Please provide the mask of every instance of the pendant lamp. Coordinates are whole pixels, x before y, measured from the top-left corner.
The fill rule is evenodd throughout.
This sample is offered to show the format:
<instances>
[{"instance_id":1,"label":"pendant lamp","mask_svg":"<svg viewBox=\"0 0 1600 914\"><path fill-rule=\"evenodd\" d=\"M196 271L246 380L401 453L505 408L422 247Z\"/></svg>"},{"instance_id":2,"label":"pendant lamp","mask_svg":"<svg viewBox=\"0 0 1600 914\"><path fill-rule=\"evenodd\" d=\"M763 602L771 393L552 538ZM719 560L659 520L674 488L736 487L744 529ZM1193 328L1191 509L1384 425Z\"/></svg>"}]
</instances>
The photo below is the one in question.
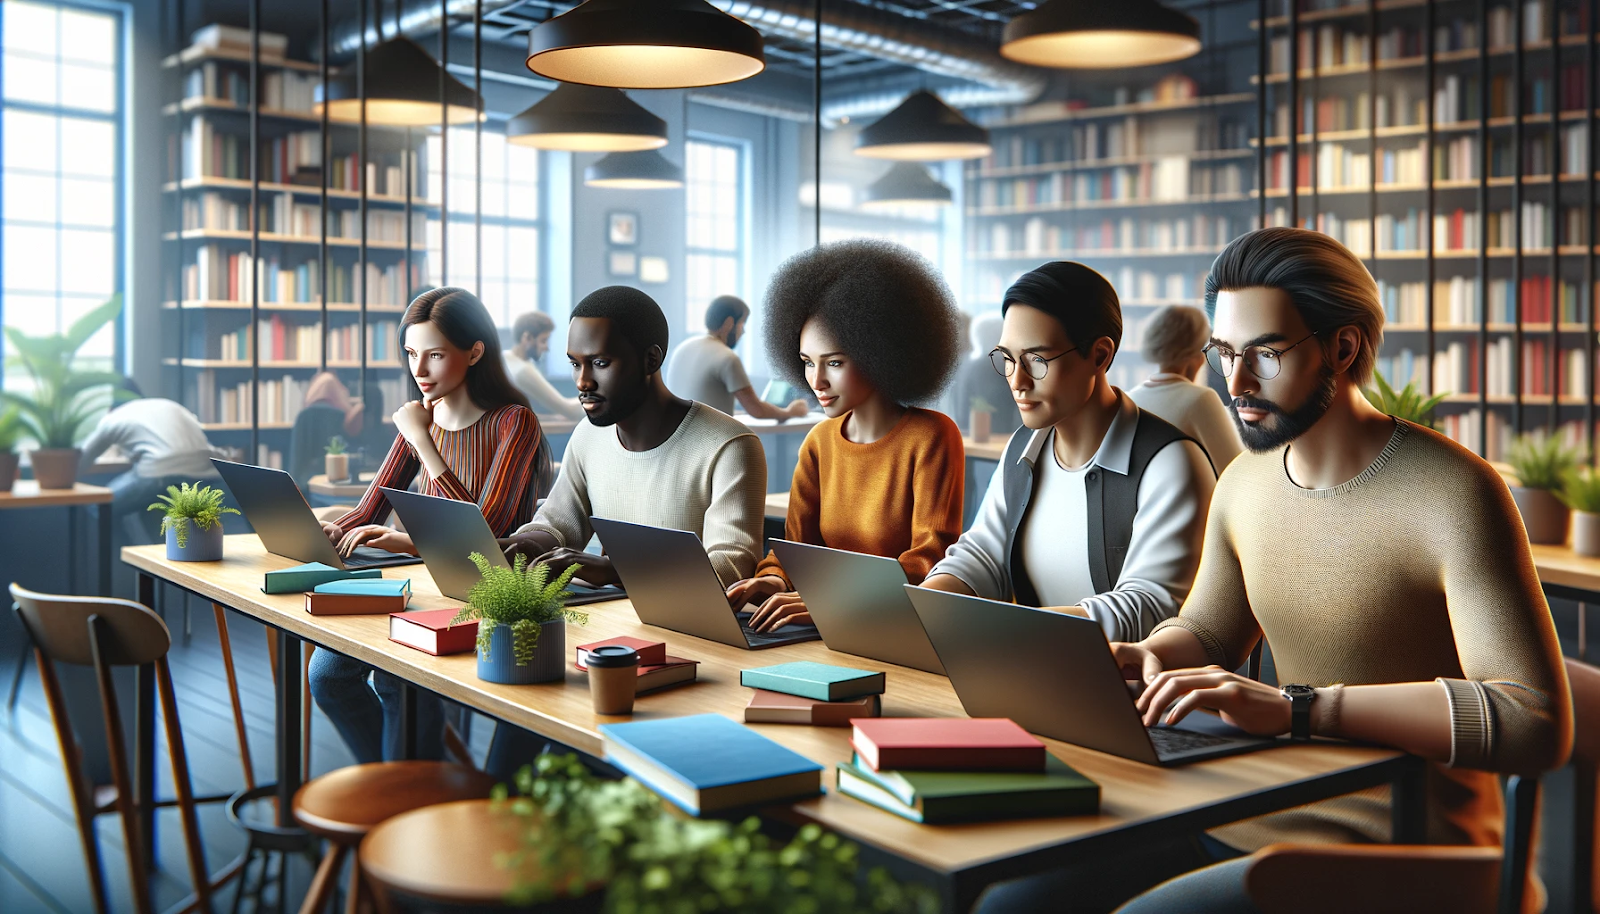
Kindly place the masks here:
<instances>
[{"instance_id":1,"label":"pendant lamp","mask_svg":"<svg viewBox=\"0 0 1600 914\"><path fill-rule=\"evenodd\" d=\"M952 192L950 188L934 179L923 165L911 162L897 162L882 176L866 187L862 205L864 209L879 210L914 205L942 206L952 203Z\"/></svg>"},{"instance_id":2,"label":"pendant lamp","mask_svg":"<svg viewBox=\"0 0 1600 914\"><path fill-rule=\"evenodd\" d=\"M612 152L585 169L585 186L640 190L678 188L684 185L683 169L667 160L656 149L646 151Z\"/></svg>"},{"instance_id":3,"label":"pendant lamp","mask_svg":"<svg viewBox=\"0 0 1600 914\"><path fill-rule=\"evenodd\" d=\"M508 120L506 130L507 142L543 149L588 152L639 151L660 148L668 144L667 123L631 100L621 90L562 83L543 99Z\"/></svg>"},{"instance_id":4,"label":"pendant lamp","mask_svg":"<svg viewBox=\"0 0 1600 914\"><path fill-rule=\"evenodd\" d=\"M545 21L531 31L526 66L535 73L564 82L620 88L649 89L702 87L739 81L763 71L765 64L761 34L756 29L702 0L587 0L569 11Z\"/></svg>"},{"instance_id":5,"label":"pendant lamp","mask_svg":"<svg viewBox=\"0 0 1600 914\"><path fill-rule=\"evenodd\" d=\"M970 121L931 92L922 90L908 96L898 107L859 132L855 154L866 157L905 161L931 161L982 158L991 152L988 131Z\"/></svg>"},{"instance_id":6,"label":"pendant lamp","mask_svg":"<svg viewBox=\"0 0 1600 914\"><path fill-rule=\"evenodd\" d=\"M366 51L365 75L367 124L379 126L423 126L440 124L441 119L440 82L441 69L435 58L414 41L397 36ZM319 115L326 104L330 121L352 123L360 122L362 102L357 85L357 67L345 66L315 91L313 112ZM445 98L448 103L445 118L450 124L469 123L478 118L478 95L461 81L446 73L444 77Z\"/></svg>"},{"instance_id":7,"label":"pendant lamp","mask_svg":"<svg viewBox=\"0 0 1600 914\"><path fill-rule=\"evenodd\" d=\"M1017 16L1005 26L1000 53L1015 62L1044 67L1098 69L1131 67L1173 62L1192 56L1200 50L1199 25L1194 18L1152 0L1048 0L1033 10Z\"/></svg>"}]
</instances>

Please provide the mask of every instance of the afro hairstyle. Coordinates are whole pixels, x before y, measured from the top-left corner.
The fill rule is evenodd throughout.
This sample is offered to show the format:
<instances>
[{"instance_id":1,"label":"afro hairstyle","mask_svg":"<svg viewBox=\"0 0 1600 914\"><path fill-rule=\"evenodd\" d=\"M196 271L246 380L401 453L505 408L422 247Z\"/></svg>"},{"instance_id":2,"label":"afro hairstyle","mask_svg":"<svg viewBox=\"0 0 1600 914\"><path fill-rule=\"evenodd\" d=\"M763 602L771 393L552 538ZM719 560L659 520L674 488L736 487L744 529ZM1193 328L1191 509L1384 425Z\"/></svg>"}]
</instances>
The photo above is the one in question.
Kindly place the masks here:
<instances>
[{"instance_id":1,"label":"afro hairstyle","mask_svg":"<svg viewBox=\"0 0 1600 914\"><path fill-rule=\"evenodd\" d=\"M661 347L664 359L669 345L669 327L663 312L652 297L640 290L628 286L614 285L598 289L583 298L571 312L570 318L602 318L610 320L632 344L642 359L652 345Z\"/></svg>"},{"instance_id":2,"label":"afro hairstyle","mask_svg":"<svg viewBox=\"0 0 1600 914\"><path fill-rule=\"evenodd\" d=\"M875 386L894 402L904 405L934 401L956 369L962 352L962 322L954 296L935 267L919 254L903 246L879 240L855 239L822 245L791 257L776 272L766 292L765 341L769 363L778 376L811 394L799 356L801 331L812 318L818 319Z\"/></svg>"}]
</instances>

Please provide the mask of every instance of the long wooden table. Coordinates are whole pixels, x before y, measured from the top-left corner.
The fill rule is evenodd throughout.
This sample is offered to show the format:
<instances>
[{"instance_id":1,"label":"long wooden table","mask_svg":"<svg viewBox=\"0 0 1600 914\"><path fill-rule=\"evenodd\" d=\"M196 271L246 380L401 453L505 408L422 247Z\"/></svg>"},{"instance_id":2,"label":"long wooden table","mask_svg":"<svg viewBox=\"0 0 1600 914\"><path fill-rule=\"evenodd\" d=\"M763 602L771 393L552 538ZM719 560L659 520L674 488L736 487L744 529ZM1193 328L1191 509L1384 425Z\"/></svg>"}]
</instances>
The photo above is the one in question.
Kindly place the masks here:
<instances>
[{"instance_id":1,"label":"long wooden table","mask_svg":"<svg viewBox=\"0 0 1600 914\"><path fill-rule=\"evenodd\" d=\"M71 489L41 489L36 480L17 480L10 490L0 492L0 511L20 509L62 507L68 510L68 546L65 557L69 586L77 589L77 528L80 511L90 506L96 507L98 547L96 562L98 574L98 595L109 596L111 591L112 511L112 492L109 488L77 482Z\"/></svg>"},{"instance_id":2,"label":"long wooden table","mask_svg":"<svg viewBox=\"0 0 1600 914\"><path fill-rule=\"evenodd\" d=\"M1205 828L1385 783L1396 785L1396 840L1421 840L1423 764L1392 750L1330 743L1299 745L1169 769L1153 767L1047 739L1050 750L1103 786L1102 810L1095 816L924 827L835 793L833 764L850 758L849 730L758 724L757 731L825 766L827 795L767 811L791 821L812 821L907 861L940 886L953 910L965 911L988 884L1097 854L1108 854L1155 837ZM297 563L265 552L255 535L227 536L224 561L212 563L171 562L161 546L126 547L122 558L139 571L139 598L149 604L157 578L279 629L276 686L279 808L287 814L289 798L300 782L300 641L304 640L346 654L479 711L596 755L603 753L599 724L623 719L593 714L586 676L569 667L563 683L509 687L480 681L472 654L436 658L388 641L385 616L312 617L303 610L303 595L266 595L259 591L264 572ZM742 667L805 659L886 670L885 715L959 717L963 710L948 680L940 676L837 653L816 642L753 652L641 624L626 600L589 606L587 626L568 626L568 652L578 643L625 635L667 641L674 654L700 661L697 683L639 697L632 719L637 721L713 711L739 721L750 693L737 681ZM385 578L411 578L414 610L460 605L440 595L423 565L384 569ZM136 767L144 791L154 783L153 731L139 738Z\"/></svg>"}]
</instances>

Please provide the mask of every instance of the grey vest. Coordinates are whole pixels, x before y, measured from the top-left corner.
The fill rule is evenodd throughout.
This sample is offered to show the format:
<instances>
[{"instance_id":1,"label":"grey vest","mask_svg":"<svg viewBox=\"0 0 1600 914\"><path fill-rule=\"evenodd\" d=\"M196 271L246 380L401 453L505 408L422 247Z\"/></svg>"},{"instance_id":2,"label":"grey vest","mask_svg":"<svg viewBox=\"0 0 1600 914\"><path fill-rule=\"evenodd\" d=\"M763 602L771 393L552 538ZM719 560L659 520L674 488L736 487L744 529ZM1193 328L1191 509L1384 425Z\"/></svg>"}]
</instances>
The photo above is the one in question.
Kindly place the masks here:
<instances>
[{"instance_id":1,"label":"grey vest","mask_svg":"<svg viewBox=\"0 0 1600 914\"><path fill-rule=\"evenodd\" d=\"M1096 593L1111 591L1120 576L1131 540L1140 483L1150 460L1165 447L1177 441L1195 441L1177 428L1141 407L1131 449L1127 476L1094 467L1085 476L1087 512L1086 522L1091 580ZM1038 606L1040 602L1022 562L1019 534L1026 519L1036 481L1036 469L1020 459L1034 431L1023 426L1013 435L1004 453L1000 468L1007 509L1005 547L1014 600L1021 605ZM1040 461L1054 456L1041 452Z\"/></svg>"}]
</instances>

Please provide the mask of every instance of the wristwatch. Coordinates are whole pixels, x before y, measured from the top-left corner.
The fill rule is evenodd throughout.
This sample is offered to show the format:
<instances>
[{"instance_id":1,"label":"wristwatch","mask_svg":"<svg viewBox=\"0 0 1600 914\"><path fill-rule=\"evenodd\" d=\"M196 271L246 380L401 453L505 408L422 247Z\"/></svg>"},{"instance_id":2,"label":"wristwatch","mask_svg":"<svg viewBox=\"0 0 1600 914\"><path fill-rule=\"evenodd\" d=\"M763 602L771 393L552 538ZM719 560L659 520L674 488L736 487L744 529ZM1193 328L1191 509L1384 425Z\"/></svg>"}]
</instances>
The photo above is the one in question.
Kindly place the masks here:
<instances>
[{"instance_id":1,"label":"wristwatch","mask_svg":"<svg viewBox=\"0 0 1600 914\"><path fill-rule=\"evenodd\" d=\"M1316 691L1313 687L1302 684L1287 684L1280 687L1281 695L1291 703L1291 738L1296 741L1309 741L1311 726L1311 706L1316 698Z\"/></svg>"}]
</instances>

